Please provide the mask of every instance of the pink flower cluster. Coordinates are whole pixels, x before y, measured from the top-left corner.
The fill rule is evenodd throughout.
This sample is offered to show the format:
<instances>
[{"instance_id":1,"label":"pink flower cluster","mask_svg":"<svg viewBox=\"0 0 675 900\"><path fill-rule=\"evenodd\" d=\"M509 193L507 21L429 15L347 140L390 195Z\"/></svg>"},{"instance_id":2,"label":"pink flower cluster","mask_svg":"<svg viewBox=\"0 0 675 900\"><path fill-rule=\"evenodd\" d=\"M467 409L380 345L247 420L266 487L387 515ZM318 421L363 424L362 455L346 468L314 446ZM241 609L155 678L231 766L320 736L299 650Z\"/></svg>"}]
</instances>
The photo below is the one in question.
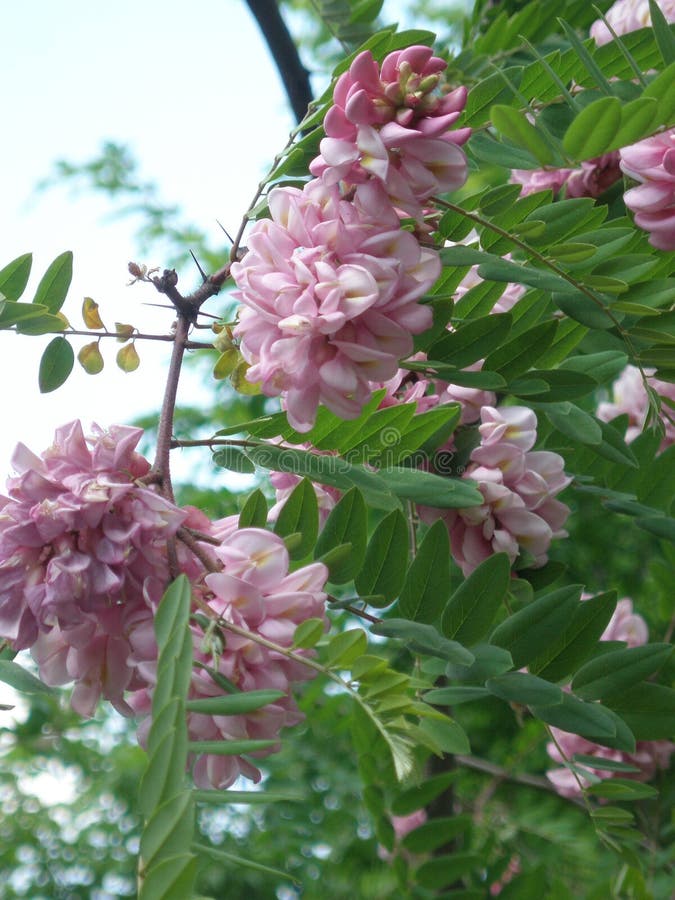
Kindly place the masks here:
<instances>
[{"instance_id":1,"label":"pink flower cluster","mask_svg":"<svg viewBox=\"0 0 675 900\"><path fill-rule=\"evenodd\" d=\"M232 273L240 290L236 294L245 306L234 334L241 339L241 353L251 365L247 378L260 383L267 396L283 395L291 424L299 431L310 430L320 401L342 418L356 418L370 395L370 381L386 380L395 373L399 358L413 351L412 335L431 326L431 309L416 302L431 287L441 271L437 252L422 248L414 235L399 229L399 218L374 184L360 185L352 202L342 199L337 186L329 187L316 179L302 189L285 188L272 191L269 201L272 218L258 222L249 237L250 248L242 262L232 265Z\"/></svg>"},{"instance_id":2,"label":"pink flower cluster","mask_svg":"<svg viewBox=\"0 0 675 900\"><path fill-rule=\"evenodd\" d=\"M204 646L207 630L193 623L195 658L202 666L193 675L192 696L217 696L223 690L203 666L210 665L241 691L268 688L285 692L280 700L246 716L219 717L191 714L189 728L191 739L276 738L279 729L300 719L289 684L309 678L309 668L255 642L255 636L289 648L296 626L306 618L324 616L326 568L319 562L289 573L289 556L280 537L260 529L238 529L236 517L213 523L196 510L179 508L141 481L151 467L135 450L142 433L139 429L114 425L108 432L95 427L93 437L86 438L78 421L57 429L54 444L40 458L20 444L12 458L17 475L8 480L8 496L0 498L0 636L17 650L31 648L43 681L51 686L75 682L71 703L79 714L91 716L100 697L107 699L124 715L149 711L155 678L157 650L153 630L154 610L171 578L166 544L184 525L205 533L219 544L203 544L201 558L210 558L214 572L207 574L203 562L180 541L176 542L177 565L190 578L196 595L211 608L223 636L218 653ZM200 785L227 786L240 773L259 778L256 768L236 757L205 756L196 761L195 776ZM253 636L233 635L223 623L230 623Z\"/></svg>"},{"instance_id":3,"label":"pink flower cluster","mask_svg":"<svg viewBox=\"0 0 675 900\"><path fill-rule=\"evenodd\" d=\"M651 17L648 0L618 0L610 8L604 16L615 33L620 36L639 29L651 26ZM603 19L597 19L590 28L590 34L598 46L608 43L613 40L613 36ZM657 4L668 22L675 22L675 0L657 0Z\"/></svg>"},{"instance_id":4,"label":"pink flower cluster","mask_svg":"<svg viewBox=\"0 0 675 900\"><path fill-rule=\"evenodd\" d=\"M512 183L522 184L521 197L540 191L551 189L556 196L564 190L566 198L576 198L585 197L596 198L600 196L621 178L621 170L619 166L619 151L614 151L583 162L579 168L512 170L510 179Z\"/></svg>"},{"instance_id":5,"label":"pink flower cluster","mask_svg":"<svg viewBox=\"0 0 675 900\"><path fill-rule=\"evenodd\" d=\"M629 189L624 196L625 205L633 212L636 225L649 233L649 242L658 249L669 251L675 250L675 128L655 135L620 151L621 170L631 178L639 182L637 186Z\"/></svg>"},{"instance_id":6,"label":"pink flower cluster","mask_svg":"<svg viewBox=\"0 0 675 900\"><path fill-rule=\"evenodd\" d=\"M107 432L95 428L93 437L87 441L77 420L57 430L53 444L40 459L20 443L11 461L18 474L8 481L8 497L0 499L0 633L16 650L32 647L44 681L50 685L76 680L72 704L82 715L91 715L100 693L126 715L130 711L123 698L124 692L142 687L135 665L130 662L132 632L152 618L148 594L158 576L166 582L166 543L184 522L185 513L137 481L149 471L149 463L134 450L141 436L141 430L116 425Z\"/></svg>"},{"instance_id":7,"label":"pink flower cluster","mask_svg":"<svg viewBox=\"0 0 675 900\"><path fill-rule=\"evenodd\" d=\"M639 369L629 365L622 372L612 387L612 400L600 402L596 414L600 420L608 422L621 415L628 415L628 426L626 431L625 440L630 443L641 433L645 425L649 408L649 399ZM648 374L648 384L661 397L662 405L660 418L664 429L664 436L661 446L661 451L675 443L675 384L661 381Z\"/></svg>"},{"instance_id":8,"label":"pink flower cluster","mask_svg":"<svg viewBox=\"0 0 675 900\"><path fill-rule=\"evenodd\" d=\"M675 744L665 740L651 741L637 741L635 753L628 753L601 746L582 737L552 727L551 732L555 740L547 743L547 752L555 763L564 763L576 754L596 757L598 766L586 766L594 776L604 779L620 776L642 781L650 780L658 769L668 769ZM632 601L627 597L618 601L615 611L600 639L606 641L623 641L630 647L644 645L648 639L648 631L646 623L642 617L633 611ZM590 780L564 766L547 772L547 777L561 796L573 798L580 794L582 787L588 786ZM617 772L602 767L603 760L626 763L640 771L632 773ZM584 595L581 599L587 599L592 595Z\"/></svg>"},{"instance_id":9,"label":"pink flower cluster","mask_svg":"<svg viewBox=\"0 0 675 900\"><path fill-rule=\"evenodd\" d=\"M431 309L418 302L439 277L441 266L437 250L421 246L415 234L401 229L401 216L416 218L416 229L424 231L425 208L433 195L461 186L467 177L466 157L458 145L468 138L468 129L450 130L466 103L464 87L444 94L440 75L447 65L426 47L418 46L390 54L379 68L369 51L360 54L335 85L334 104L326 115L321 154L310 167L317 178L300 189L285 187L273 190L269 197L270 219L256 223L250 235L248 254L230 270L239 290L234 293L243 306L235 332L245 360L251 365L246 377L268 396L281 396L294 429L303 432L311 429L319 402L344 419L357 418L374 384L394 377L400 359L413 351L412 335L425 331L432 322Z\"/></svg>"},{"instance_id":10,"label":"pink flower cluster","mask_svg":"<svg viewBox=\"0 0 675 900\"><path fill-rule=\"evenodd\" d=\"M443 93L442 74L448 64L425 46L415 46L388 54L380 69L369 51L360 53L336 83L332 106L325 117L324 126L326 134L320 145L320 155L310 164L310 172L328 183L345 182L356 185L374 177L383 184L394 207L420 221L423 217L423 203L433 196L462 187L467 175L467 161L459 146L470 137L470 128L450 130L465 107L467 92L463 86L449 93Z\"/></svg>"},{"instance_id":11,"label":"pink flower cluster","mask_svg":"<svg viewBox=\"0 0 675 900\"><path fill-rule=\"evenodd\" d=\"M536 566L544 566L552 539L566 535L562 527L569 513L568 507L555 498L571 481L564 473L564 461L559 455L548 451L532 451L536 438L537 418L532 410L517 406L498 408L483 406L481 410L480 443L471 453L470 462L462 476L475 481L485 501L481 506L464 509L441 510L425 507L419 511L425 522L443 518L449 531L453 556L466 576L493 553L506 552L513 563L523 550L531 555Z\"/></svg>"},{"instance_id":12,"label":"pink flower cluster","mask_svg":"<svg viewBox=\"0 0 675 900\"><path fill-rule=\"evenodd\" d=\"M210 641L205 641L204 629L192 625L196 666L193 671L190 700L222 695L222 689L208 670L214 671L241 691L276 690L284 692L283 697L251 713L223 716L194 713L188 715L188 728L191 740L223 741L249 739L276 740L281 728L297 724L303 718L290 692L292 684L312 678L312 670L278 651L259 644L252 637L228 631L226 623L285 648L291 648L295 629L306 618L325 618L325 594L322 590L329 574L322 563L313 563L289 573L289 556L282 539L273 533L257 528L237 529L237 516L215 523L214 533L223 542L212 549L223 570L204 576L205 588L198 588L203 599L217 616L219 625ZM193 777L197 787L228 788L240 775L257 782L262 774L249 760L239 756L201 754L194 760ZM131 698L136 712L149 712L157 662L152 660L141 669L150 687ZM253 754L262 758L279 749L277 745ZM147 719L141 733L142 739L149 723Z\"/></svg>"}]
</instances>

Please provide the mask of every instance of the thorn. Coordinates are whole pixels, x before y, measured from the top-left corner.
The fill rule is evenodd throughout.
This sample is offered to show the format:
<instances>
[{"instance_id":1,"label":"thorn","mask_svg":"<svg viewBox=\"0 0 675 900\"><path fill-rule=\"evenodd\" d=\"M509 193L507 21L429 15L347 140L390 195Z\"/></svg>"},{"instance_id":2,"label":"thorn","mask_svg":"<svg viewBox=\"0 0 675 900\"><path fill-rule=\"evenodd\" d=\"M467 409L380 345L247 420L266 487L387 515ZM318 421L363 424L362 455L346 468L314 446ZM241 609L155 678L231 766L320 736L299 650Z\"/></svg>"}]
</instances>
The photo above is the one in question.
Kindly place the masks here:
<instances>
[{"instance_id":1,"label":"thorn","mask_svg":"<svg viewBox=\"0 0 675 900\"><path fill-rule=\"evenodd\" d=\"M208 277L202 268L192 250L189 250L191 256L200 273L203 282L206 282L208 279Z\"/></svg>"},{"instance_id":2,"label":"thorn","mask_svg":"<svg viewBox=\"0 0 675 900\"><path fill-rule=\"evenodd\" d=\"M219 220L215 219L217 223L221 229L225 234L232 245L234 241L232 237L227 230L222 224Z\"/></svg>"}]
</instances>

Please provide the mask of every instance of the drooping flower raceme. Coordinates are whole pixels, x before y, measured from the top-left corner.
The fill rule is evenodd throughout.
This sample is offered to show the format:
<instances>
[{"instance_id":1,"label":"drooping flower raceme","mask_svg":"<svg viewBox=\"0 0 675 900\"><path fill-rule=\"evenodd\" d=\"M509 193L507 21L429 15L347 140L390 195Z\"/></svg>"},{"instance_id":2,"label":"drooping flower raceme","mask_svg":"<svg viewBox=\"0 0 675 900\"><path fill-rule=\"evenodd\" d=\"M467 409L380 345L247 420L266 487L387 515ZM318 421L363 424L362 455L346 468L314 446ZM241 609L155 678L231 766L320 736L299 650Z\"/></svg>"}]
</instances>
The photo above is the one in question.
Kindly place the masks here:
<instances>
[{"instance_id":1,"label":"drooping flower raceme","mask_svg":"<svg viewBox=\"0 0 675 900\"><path fill-rule=\"evenodd\" d=\"M556 452L532 450L536 437L537 420L533 411L523 407L496 408L485 405L481 410L480 443L472 452L463 476L476 482L485 502L478 507L444 510L422 507L419 514L426 522L442 517L449 530L452 554L466 576L493 553L505 552L513 563L521 551L527 551L536 566L544 566L552 539L566 535L562 528L569 513L568 507L555 498L571 481L564 473L564 461Z\"/></svg>"},{"instance_id":2,"label":"drooping flower raceme","mask_svg":"<svg viewBox=\"0 0 675 900\"><path fill-rule=\"evenodd\" d=\"M122 713L130 714L122 694L142 686L135 665L129 662L131 633L153 620L148 591L158 581L167 586L166 541L177 532L187 514L138 481L151 467L135 450L142 433L140 429L114 425L108 432L95 427L92 438L86 439L78 420L57 429L54 443L40 458L19 444L12 460L17 475L8 481L8 496L0 499L0 634L17 650L32 647L44 681L50 685L77 681L71 704L80 714L91 715L100 694L111 701Z\"/></svg>"},{"instance_id":3,"label":"drooping flower raceme","mask_svg":"<svg viewBox=\"0 0 675 900\"><path fill-rule=\"evenodd\" d=\"M431 326L431 309L417 302L440 275L440 260L435 250L422 248L415 237L399 228L399 220L379 186L372 182L358 186L352 201L343 200L337 187L314 180L302 189L283 188L272 191L268 200L272 217L257 223L249 236L249 251L241 262L232 265L232 274L239 289L235 295L244 306L234 334L240 338L242 355L251 365L246 378L260 383L264 394L283 397L292 426L302 432L310 430L320 401L341 418L356 418L370 395L370 381L385 381L395 375L399 359L413 351L412 336Z\"/></svg>"},{"instance_id":4,"label":"drooping flower raceme","mask_svg":"<svg viewBox=\"0 0 675 900\"><path fill-rule=\"evenodd\" d=\"M668 740L638 741L634 753L607 748L582 737L553 727L551 733L555 740L547 743L547 751L553 762L560 763L570 759L576 754L594 757L598 765L586 766L594 776L605 779L620 776L642 781L650 780L658 769L668 769L671 756L675 749L675 745ZM631 598L624 598L618 601L615 611L600 639L604 641L625 641L630 648L646 644L648 640L648 630L645 620L634 611ZM568 767L563 767L547 771L547 776L559 794L565 797L575 798L590 781L577 771L578 779ZM636 772L621 772L603 767L603 761L613 761L635 766ZM581 599L589 599L590 595L583 595Z\"/></svg>"},{"instance_id":5,"label":"drooping flower raceme","mask_svg":"<svg viewBox=\"0 0 675 900\"><path fill-rule=\"evenodd\" d=\"M627 207L633 212L636 225L649 233L649 242L658 249L669 251L675 250L675 128L656 135L620 150L621 164L622 172L641 183L625 192L624 199Z\"/></svg>"},{"instance_id":6,"label":"drooping flower raceme","mask_svg":"<svg viewBox=\"0 0 675 900\"><path fill-rule=\"evenodd\" d=\"M447 63L425 46L413 46L387 55L380 68L369 51L361 52L336 82L333 103L324 120L326 136L320 143L320 155L310 164L310 171L330 184L343 181L354 185L375 178L384 184L393 206L420 221L423 215L423 203L434 195L462 187L467 175L466 157L460 147L470 136L469 128L451 130L465 106L467 91L463 86L446 93L442 79Z\"/></svg>"},{"instance_id":7,"label":"drooping flower raceme","mask_svg":"<svg viewBox=\"0 0 675 900\"><path fill-rule=\"evenodd\" d=\"M277 739L281 728L295 725L303 718L290 692L290 685L311 678L314 672L302 663L256 642L255 635L284 648L290 648L296 627L307 618L325 618L326 594L322 591L329 573L322 563L314 563L289 573L289 556L282 539L273 533L257 528L236 529L236 516L214 524L214 532L223 542L212 551L223 566L222 571L207 575L200 596L220 622L207 641L202 627L193 626L194 657L197 663L192 675L190 699L219 696L224 689L216 682L219 676L241 691L270 689L284 692L284 696L253 713L225 716L189 714L188 729L191 740ZM198 787L226 788L240 775L259 782L260 771L247 760L237 755L201 754L194 760L193 777ZM152 688L136 694L130 701L138 713L148 712L151 704ZM150 686L155 683L156 665L153 661L140 667ZM276 744L254 755L265 756L279 749ZM227 623L254 636L235 634L227 628ZM149 725L146 721L141 737Z\"/></svg>"}]
</instances>

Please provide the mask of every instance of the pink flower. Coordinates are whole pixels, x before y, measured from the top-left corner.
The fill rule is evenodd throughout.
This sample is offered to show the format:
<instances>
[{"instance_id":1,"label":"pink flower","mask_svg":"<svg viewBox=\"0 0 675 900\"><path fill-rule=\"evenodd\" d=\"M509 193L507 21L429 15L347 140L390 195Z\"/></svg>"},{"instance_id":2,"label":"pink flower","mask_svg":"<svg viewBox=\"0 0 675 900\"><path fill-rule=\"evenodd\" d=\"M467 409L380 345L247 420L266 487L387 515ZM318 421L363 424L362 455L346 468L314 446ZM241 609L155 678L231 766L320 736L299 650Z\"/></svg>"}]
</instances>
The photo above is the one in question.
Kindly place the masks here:
<instances>
[{"instance_id":1,"label":"pink flower","mask_svg":"<svg viewBox=\"0 0 675 900\"><path fill-rule=\"evenodd\" d=\"M436 251L422 248L413 235L400 229L398 218L375 183L358 187L353 202L342 200L338 189L313 180L302 189L284 188L272 191L269 200L272 219L258 222L249 237L249 251L242 262L232 265L232 274L240 290L234 295L245 305L234 333L241 339L241 352L251 366L246 378L261 384L264 394L284 397L291 425L300 432L311 429L319 402L325 404L334 414L347 419L357 417L371 393L370 382L387 380L395 374L399 359L412 351L412 335L423 331L431 325L431 310L417 302L440 275L440 261Z\"/></svg>"},{"instance_id":2,"label":"pink flower","mask_svg":"<svg viewBox=\"0 0 675 900\"><path fill-rule=\"evenodd\" d=\"M414 830L426 822L428 817L425 809L420 809L404 816L392 816L391 821L397 841L401 841L408 833Z\"/></svg>"},{"instance_id":3,"label":"pink flower","mask_svg":"<svg viewBox=\"0 0 675 900\"><path fill-rule=\"evenodd\" d=\"M249 633L252 637L236 634L221 626L216 628L208 642L201 627L192 625L194 657L198 664L193 671L190 695L193 699L221 695L222 688L211 675L211 671L225 678L240 691L271 689L284 692L285 696L252 713L226 716L191 714L187 717L190 740L277 739L281 728L296 724L303 719L290 692L290 685L311 678L314 672L304 664L256 642L254 635L285 648L291 647L295 628L308 617L325 618L325 594L323 589L329 573L322 563L313 563L289 573L289 556L282 539L267 530L253 528L233 530L227 526L224 542L213 550L224 569L205 576L206 589L201 596L221 621ZM257 768L243 757L201 754L193 762L193 777L198 787L228 788L240 775L258 782L261 776ZM138 713L146 713L150 709L156 664L150 663L143 670L150 687L133 696L130 701ZM278 749L276 745L253 755L263 758ZM141 739L149 724L147 720L141 728ZM308 651L299 650L298 655L307 655Z\"/></svg>"},{"instance_id":4,"label":"pink flower","mask_svg":"<svg viewBox=\"0 0 675 900\"><path fill-rule=\"evenodd\" d=\"M658 769L667 769L675 744L665 740L637 742L635 751L631 753L607 748L581 737L554 727L550 730L556 741L547 744L547 753L555 763L563 763L578 754L597 758L598 766L585 766L596 778L607 779L619 775L641 781L652 779ZM648 642L648 630L644 619L633 611L633 603L628 597L618 601L616 608L600 640L623 641L630 647L640 646ZM565 766L546 772L547 776L561 796L573 798L580 794L582 788L590 785L590 780L582 775L577 776ZM633 773L621 773L602 767L603 760L622 762L633 766L640 771ZM582 595L582 599L589 599L591 595Z\"/></svg>"},{"instance_id":5,"label":"pink flower","mask_svg":"<svg viewBox=\"0 0 675 900\"><path fill-rule=\"evenodd\" d=\"M620 36L651 25L651 18L648 0L617 0L607 12L605 16L615 33ZM590 33L599 47L613 40L613 36L603 21L599 19L590 27ZM668 22L675 22L675 0L658 0L658 5Z\"/></svg>"},{"instance_id":6,"label":"pink flower","mask_svg":"<svg viewBox=\"0 0 675 900\"><path fill-rule=\"evenodd\" d=\"M666 132L654 135L620 151L621 161L620 165L623 173L641 183L625 192L624 199L627 207L633 211L636 225L650 234L649 243L661 250L675 250L675 128Z\"/></svg>"},{"instance_id":7,"label":"pink flower","mask_svg":"<svg viewBox=\"0 0 675 900\"><path fill-rule=\"evenodd\" d=\"M426 46L415 46L388 54L380 70L370 51L363 51L337 81L334 91L334 105L329 109L324 122L326 136L320 144L320 155L310 164L310 171L330 185L342 180L355 185L375 177L384 184L394 206L417 219L423 218L423 202L433 195L458 188L465 182L467 173L466 158L458 146L468 140L470 129L450 130L462 112L468 91L462 86L446 94L442 81L442 73L448 65Z\"/></svg>"},{"instance_id":8,"label":"pink flower","mask_svg":"<svg viewBox=\"0 0 675 900\"><path fill-rule=\"evenodd\" d=\"M649 409L649 399L639 369L627 365L612 386L612 401L599 403L596 414L600 420L608 422L621 415L628 415L628 423L625 440L630 443L641 433L645 425ZM675 413L671 405L675 402L675 387L673 383L661 381L648 374L647 383L662 399L660 420L664 429L664 436L659 450L664 450L675 442Z\"/></svg>"},{"instance_id":9,"label":"pink flower","mask_svg":"<svg viewBox=\"0 0 675 900\"><path fill-rule=\"evenodd\" d=\"M579 168L571 169L567 168L553 169L512 170L510 179L512 183L522 184L521 197L540 191L551 189L555 195L561 194L564 187L567 198L589 197L597 198L621 178L618 150L583 162Z\"/></svg>"},{"instance_id":10,"label":"pink flower","mask_svg":"<svg viewBox=\"0 0 675 900\"><path fill-rule=\"evenodd\" d=\"M533 193L546 190L552 190L555 195L559 194L574 169L543 169L533 169L521 170L515 169L511 171L510 182L522 185L521 196L526 196Z\"/></svg>"},{"instance_id":11,"label":"pink flower","mask_svg":"<svg viewBox=\"0 0 675 900\"><path fill-rule=\"evenodd\" d=\"M653 778L658 769L667 769L675 744L665 740L637 742L635 751L631 753L606 748L579 736L552 727L551 731L557 743L550 742L547 746L548 754L554 762L562 763L576 754L591 756L597 759L597 766L586 766L594 776L603 779L619 776L641 781L647 781ZM546 775L561 796L571 798L579 796L581 788L590 785L590 780L579 774L579 779L566 767L546 771ZM617 772L602 766L603 760L626 763L640 770L634 773Z\"/></svg>"},{"instance_id":12,"label":"pink flower","mask_svg":"<svg viewBox=\"0 0 675 900\"><path fill-rule=\"evenodd\" d=\"M480 444L471 453L470 462L462 476L474 480L485 501L480 506L464 509L439 510L428 507L419 508L424 522L442 518L448 527L453 557L466 576L493 553L506 552L513 563L523 550L533 557L535 566L543 566L547 560L547 552L552 540L565 535L563 525L569 513L568 507L555 498L572 480L564 474L564 460L557 454L547 451L531 451L536 439L537 416L525 407L509 407L497 408L486 406L481 409Z\"/></svg>"},{"instance_id":13,"label":"pink flower","mask_svg":"<svg viewBox=\"0 0 675 900\"><path fill-rule=\"evenodd\" d=\"M132 632L142 623L151 620L152 597L170 580L165 545L189 515L138 481L151 467L135 450L142 430L118 425L105 432L96 425L92 436L86 439L78 420L56 430L55 443L39 458L20 443L12 459L17 475L7 481L8 495L2 499L0 511L0 635L18 649L32 647L42 676L49 685L77 681L72 705L84 715L91 715L99 694L110 700L123 713L130 714L122 693L140 687L135 665L129 662Z\"/></svg>"},{"instance_id":14,"label":"pink flower","mask_svg":"<svg viewBox=\"0 0 675 900\"><path fill-rule=\"evenodd\" d=\"M618 601L614 612L607 626L600 639L604 641L624 641L630 648L646 644L648 640L648 630L647 625L643 617L633 611L633 604L631 598L623 598Z\"/></svg>"}]
</instances>

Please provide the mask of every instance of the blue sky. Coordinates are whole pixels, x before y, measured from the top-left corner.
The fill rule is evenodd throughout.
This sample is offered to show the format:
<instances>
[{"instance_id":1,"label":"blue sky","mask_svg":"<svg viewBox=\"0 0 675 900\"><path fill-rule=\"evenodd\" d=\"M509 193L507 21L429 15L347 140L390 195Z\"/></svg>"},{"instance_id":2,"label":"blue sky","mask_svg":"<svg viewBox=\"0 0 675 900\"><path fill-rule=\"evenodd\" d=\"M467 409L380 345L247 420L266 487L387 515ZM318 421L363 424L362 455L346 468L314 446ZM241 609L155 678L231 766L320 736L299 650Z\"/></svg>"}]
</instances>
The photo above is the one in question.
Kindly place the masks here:
<instances>
[{"instance_id":1,"label":"blue sky","mask_svg":"<svg viewBox=\"0 0 675 900\"><path fill-rule=\"evenodd\" d=\"M47 0L2 5L3 52L0 58L3 124L0 231L0 267L28 250L34 253L34 273L26 297L53 258L68 248L75 253L73 286L63 311L78 328L83 296L96 298L105 322L124 321L155 332L167 331L171 314L142 305L160 299L147 285L128 287L127 261L138 259L133 220L110 220L111 205L100 197L75 196L61 187L37 196L34 185L49 173L56 158L83 161L93 158L106 138L128 144L140 162L143 177L159 182L164 200L182 206L189 218L218 237L217 219L234 231L273 155L281 149L293 124L278 77L248 10L240 0L195 0L190 5L174 0L120 0L112 5L73 0L58 4ZM36 386L39 357L51 337L24 337L0 331L0 374L4 423L0 431L0 486L3 482L12 449L19 439L38 451L49 445L55 426L77 417L104 425L124 421L160 405L165 352L163 345L139 344L143 364L136 373L125 375L114 366L115 345L102 346L107 368L97 378L84 374L77 366L66 385L52 394L40 395ZM187 270L184 283L193 284L195 272ZM163 259L138 260L162 267Z\"/></svg>"}]
</instances>

